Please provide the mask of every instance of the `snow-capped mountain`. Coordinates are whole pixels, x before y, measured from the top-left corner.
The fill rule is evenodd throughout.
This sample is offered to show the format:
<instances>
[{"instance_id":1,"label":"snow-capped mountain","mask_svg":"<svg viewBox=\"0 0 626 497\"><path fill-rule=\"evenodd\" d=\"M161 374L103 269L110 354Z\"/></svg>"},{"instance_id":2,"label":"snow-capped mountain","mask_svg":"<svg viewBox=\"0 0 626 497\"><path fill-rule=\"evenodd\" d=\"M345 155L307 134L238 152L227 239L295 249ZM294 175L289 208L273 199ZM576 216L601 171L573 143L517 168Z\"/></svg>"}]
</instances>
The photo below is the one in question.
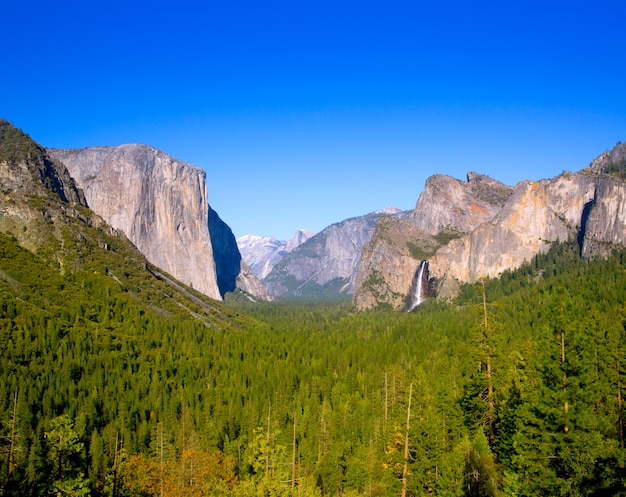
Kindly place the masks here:
<instances>
[{"instance_id":1,"label":"snow-capped mountain","mask_svg":"<svg viewBox=\"0 0 626 497\"><path fill-rule=\"evenodd\" d=\"M251 270L258 278L262 279L270 273L275 264L279 262L285 255L313 236L313 232L309 230L297 230L292 238L287 241L281 241L271 237L264 237L251 234L245 235L237 239L237 244L242 257Z\"/></svg>"}]
</instances>

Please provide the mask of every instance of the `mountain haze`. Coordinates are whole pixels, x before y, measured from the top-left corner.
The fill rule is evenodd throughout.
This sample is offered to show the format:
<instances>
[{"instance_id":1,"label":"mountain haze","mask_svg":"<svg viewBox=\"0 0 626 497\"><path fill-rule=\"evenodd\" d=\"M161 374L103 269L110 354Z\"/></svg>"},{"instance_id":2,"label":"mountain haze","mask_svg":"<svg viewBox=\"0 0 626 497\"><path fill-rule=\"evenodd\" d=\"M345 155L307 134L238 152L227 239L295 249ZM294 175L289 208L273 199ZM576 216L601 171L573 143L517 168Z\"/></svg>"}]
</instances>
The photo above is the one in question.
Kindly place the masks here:
<instances>
[{"instance_id":1,"label":"mountain haze","mask_svg":"<svg viewBox=\"0 0 626 497\"><path fill-rule=\"evenodd\" d=\"M290 252L310 238L315 234L309 230L297 230L292 238L287 241L280 241L272 237L265 237L249 234L241 237L237 239L237 244L242 257L246 262L252 272L261 280L269 274L274 266L285 254Z\"/></svg>"}]
</instances>

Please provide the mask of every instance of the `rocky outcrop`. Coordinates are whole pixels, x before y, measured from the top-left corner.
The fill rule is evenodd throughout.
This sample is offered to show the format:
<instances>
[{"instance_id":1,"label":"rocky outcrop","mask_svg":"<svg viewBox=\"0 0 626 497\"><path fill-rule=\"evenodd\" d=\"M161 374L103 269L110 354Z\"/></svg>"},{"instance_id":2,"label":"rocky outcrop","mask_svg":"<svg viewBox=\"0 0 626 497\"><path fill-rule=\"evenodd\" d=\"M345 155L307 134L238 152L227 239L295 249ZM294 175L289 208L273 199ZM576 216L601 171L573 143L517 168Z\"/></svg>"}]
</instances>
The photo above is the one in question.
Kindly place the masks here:
<instances>
[{"instance_id":1,"label":"rocky outcrop","mask_svg":"<svg viewBox=\"0 0 626 497\"><path fill-rule=\"evenodd\" d=\"M428 178L414 210L409 214L407 222L382 217L371 240L364 248L356 281L353 302L359 310L383 304L398 308L406 307L406 299L421 261L432 257L436 250L450 241L472 231L498 214L514 189L494 179L475 173L468 173L466 182L440 174Z\"/></svg>"},{"instance_id":2,"label":"rocky outcrop","mask_svg":"<svg viewBox=\"0 0 626 497\"><path fill-rule=\"evenodd\" d=\"M404 307L415 275L422 260L434 253L435 249L441 245L434 237L417 227L409 220L386 217L382 217L378 222L371 240L363 246L360 265L356 278L353 301L358 311L382 305L387 305L396 309Z\"/></svg>"},{"instance_id":3,"label":"rocky outcrop","mask_svg":"<svg viewBox=\"0 0 626 497\"><path fill-rule=\"evenodd\" d=\"M240 290L249 296L250 300L255 300L257 299L265 301L269 301L273 300L272 297L257 276L252 272L243 259L242 259L239 273L237 277L236 284L237 289Z\"/></svg>"},{"instance_id":4,"label":"rocky outcrop","mask_svg":"<svg viewBox=\"0 0 626 497\"><path fill-rule=\"evenodd\" d=\"M220 300L223 294L220 289L234 288L235 266L239 269L237 254L232 253L233 241L228 239L227 226L210 216L205 172L200 169L170 156L149 146L132 144L113 147L94 147L77 150L49 150L50 155L64 164L83 191L90 207L111 225L125 233L150 262L166 271L179 280L210 297ZM209 230L210 220L218 229L212 237ZM216 255L221 263L227 262L218 272Z\"/></svg>"},{"instance_id":5,"label":"rocky outcrop","mask_svg":"<svg viewBox=\"0 0 626 497\"><path fill-rule=\"evenodd\" d=\"M432 235L436 235L444 232L453 233L468 233L483 223L492 219L500 210L512 192L512 188L487 176L471 172L467 174L467 181L464 182L449 176L438 174L427 179L424 189L417 202L415 209L410 216L410 220L420 229Z\"/></svg>"},{"instance_id":6,"label":"rocky outcrop","mask_svg":"<svg viewBox=\"0 0 626 497\"><path fill-rule=\"evenodd\" d=\"M262 280L272 296L280 297L335 298L353 295L355 281L363 245L371 239L377 220L384 215L402 215L401 211L393 209L373 213L360 217L349 219L329 226L283 257L274 267L269 275Z\"/></svg>"},{"instance_id":7,"label":"rocky outcrop","mask_svg":"<svg viewBox=\"0 0 626 497\"><path fill-rule=\"evenodd\" d=\"M455 296L461 282L475 282L482 277L497 277L505 270L516 268L539 253L547 251L554 241L577 240L583 257L608 256L615 248L626 246L626 145L618 144L612 151L603 153L588 167L577 173L566 172L549 180L520 182L513 189L484 176L470 173L466 183L439 174L429 178L413 212L408 219L422 231L415 234L406 229L397 230L393 243L387 241L384 234L376 234L364 250L354 300L358 308L363 309L382 303L401 309L404 302L400 295L408 293L408 283L415 274L417 263L409 258L403 244L425 240L423 233L431 234L440 247L427 256L431 277L436 278L438 297Z\"/></svg>"},{"instance_id":8,"label":"rocky outcrop","mask_svg":"<svg viewBox=\"0 0 626 497\"><path fill-rule=\"evenodd\" d=\"M37 254L54 266L58 266L61 272L78 270L83 263L76 253L83 251L91 252L94 246L108 247L108 242L104 241L106 235L122 238L121 244L128 243L123 234L113 229L101 218L88 209L84 196L63 164L52 159L43 148L27 135L4 119L0 119L0 232L11 234L23 248Z\"/></svg>"},{"instance_id":9,"label":"rocky outcrop","mask_svg":"<svg viewBox=\"0 0 626 497\"><path fill-rule=\"evenodd\" d=\"M566 173L552 180L522 182L517 185L506 204L494 219L481 225L470 233L451 242L437 251L430 261L431 276L440 279L453 279L463 282L473 282L482 277L496 277L504 270L518 267L538 253L547 251L552 241L564 241L576 236L581 226L583 208L594 185L594 178L590 176Z\"/></svg>"},{"instance_id":10,"label":"rocky outcrop","mask_svg":"<svg viewBox=\"0 0 626 497\"><path fill-rule=\"evenodd\" d=\"M82 191L78 188L64 165L54 160L47 154L45 149L31 139L29 135L14 127L6 119L0 119L0 162L4 165L0 171L0 178L5 193L14 192L23 195L42 193L40 189L44 188L56 194L62 202L87 206L86 201Z\"/></svg>"}]
</instances>

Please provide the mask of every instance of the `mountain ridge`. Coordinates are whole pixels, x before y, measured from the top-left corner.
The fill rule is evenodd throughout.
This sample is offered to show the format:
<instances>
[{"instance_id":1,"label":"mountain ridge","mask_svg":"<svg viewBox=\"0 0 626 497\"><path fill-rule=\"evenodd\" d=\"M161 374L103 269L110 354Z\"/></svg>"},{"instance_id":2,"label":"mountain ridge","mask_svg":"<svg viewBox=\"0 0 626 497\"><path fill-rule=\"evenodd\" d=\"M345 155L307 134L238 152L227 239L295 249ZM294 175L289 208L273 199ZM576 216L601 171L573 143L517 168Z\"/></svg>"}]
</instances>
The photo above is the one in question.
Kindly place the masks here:
<instances>
[{"instance_id":1,"label":"mountain ridge","mask_svg":"<svg viewBox=\"0 0 626 497\"><path fill-rule=\"evenodd\" d=\"M332 224L307 240L282 258L262 281L270 293L277 298L317 299L346 299L352 295L363 245L370 239L378 220L384 216L402 217L406 214L395 207L355 217Z\"/></svg>"},{"instance_id":2,"label":"mountain ridge","mask_svg":"<svg viewBox=\"0 0 626 497\"><path fill-rule=\"evenodd\" d=\"M88 207L84 196L63 164L49 157L46 150L6 120L0 119L0 241L5 253L10 253L24 262L11 269L21 273L31 262L33 267L45 265L46 270L36 275L22 274L25 279L33 279L58 280L54 285L60 296L69 290L89 294L103 306L102 300L126 302L162 318L175 314L188 317L209 328L227 326L233 323L228 311L209 298L177 281L163 270L151 265L144 255L128 239L123 232L112 227L101 217ZM47 315L51 317L50 300L55 301L62 297L47 295L28 301L36 309L41 304ZM0 279L17 291L26 291L8 271L2 271ZM77 303L67 302L68 307Z\"/></svg>"},{"instance_id":3,"label":"mountain ridge","mask_svg":"<svg viewBox=\"0 0 626 497\"><path fill-rule=\"evenodd\" d=\"M554 242L564 242L570 239L578 240L582 257L609 256L615 248L626 246L626 185L624 181L626 165L626 146L618 142L615 148L602 154L587 167L577 172L565 172L553 178L538 181L526 180L510 187L480 175L468 174L466 183L440 175L430 177L409 219L423 231L419 236L406 230L404 238L396 234L394 243L386 242L382 233L377 234L384 239L374 241L386 255L365 250L361 262L361 272L353 300L358 309L364 310L382 304L389 304L398 309L403 307L403 298L410 290L409 282L419 267L418 259L427 260L433 285L440 298L454 297L462 283L471 283L483 278L496 278L506 270L515 269L539 253L545 253ZM424 251L414 259L406 258L405 244L418 243L425 234L441 237L443 242L431 253ZM477 179L481 187L477 194L469 184ZM490 199L491 207L484 205L485 198Z\"/></svg>"},{"instance_id":4,"label":"mountain ridge","mask_svg":"<svg viewBox=\"0 0 626 497\"><path fill-rule=\"evenodd\" d=\"M150 262L216 300L223 300L224 294L239 289L263 298L351 298L359 310L385 303L401 309L421 260L427 260L433 287L439 297L454 296L460 284L495 277L546 251L553 242L577 239L582 257L609 256L614 248L626 245L626 186L626 145L619 143L612 150L601 153L587 168L538 181L524 180L511 187L482 174L469 172L465 181L439 174L429 177L413 211L382 210L334 223L315 235L298 231L292 240L283 243L269 237L236 240L230 229L209 205L204 171L146 145L131 144L114 147L90 147L74 150L51 149L46 153L39 145L30 145L20 152L33 161L29 174L39 176L50 190L78 205L89 205L116 230L124 232ZM16 153L9 136L0 152L10 158ZM242 258L239 244L256 242L258 247ZM4 171L5 183L10 186L13 172ZM74 183L62 181L67 175Z\"/></svg>"}]
</instances>

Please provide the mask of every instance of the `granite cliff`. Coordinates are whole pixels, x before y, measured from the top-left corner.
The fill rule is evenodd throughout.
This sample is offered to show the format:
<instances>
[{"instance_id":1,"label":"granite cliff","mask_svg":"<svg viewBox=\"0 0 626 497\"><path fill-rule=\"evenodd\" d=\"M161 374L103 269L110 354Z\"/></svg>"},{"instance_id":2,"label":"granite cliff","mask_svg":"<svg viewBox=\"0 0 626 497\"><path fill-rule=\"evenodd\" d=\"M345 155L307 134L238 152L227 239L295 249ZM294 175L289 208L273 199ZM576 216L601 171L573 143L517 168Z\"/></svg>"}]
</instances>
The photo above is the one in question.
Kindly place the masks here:
<instances>
[{"instance_id":1,"label":"granite cliff","mask_svg":"<svg viewBox=\"0 0 626 497\"><path fill-rule=\"evenodd\" d=\"M593 199L585 205L582 216L582 229L581 234L582 256L589 258L599 255L605 257L609 255L615 246L626 246L626 144L619 143L612 151L607 151L596 159L583 173L597 175Z\"/></svg>"},{"instance_id":2,"label":"granite cliff","mask_svg":"<svg viewBox=\"0 0 626 497\"><path fill-rule=\"evenodd\" d=\"M312 237L284 256L273 268L269 275L262 280L272 296L287 298L345 298L352 295L363 245L370 240L377 222L383 215L402 216L402 212L396 209L387 209L363 216L350 219L331 225Z\"/></svg>"},{"instance_id":3,"label":"granite cliff","mask_svg":"<svg viewBox=\"0 0 626 497\"><path fill-rule=\"evenodd\" d=\"M64 164L84 193L89 206L112 226L126 234L151 263L163 269L179 280L210 297L221 300L226 292L233 291L241 268L241 257L230 229L209 205L205 171L193 166L146 145L129 144L113 147L92 147L76 150L50 149L49 154L56 160Z\"/></svg>"},{"instance_id":4,"label":"granite cliff","mask_svg":"<svg viewBox=\"0 0 626 497\"><path fill-rule=\"evenodd\" d=\"M440 247L474 229L495 216L511 194L512 188L486 176L475 173L468 173L466 182L440 174L429 177L415 207L406 220L381 218L370 241L364 246L356 281L353 300L357 308L361 310L383 304L397 309L406 307L408 294L421 261L430 258Z\"/></svg>"},{"instance_id":5,"label":"granite cliff","mask_svg":"<svg viewBox=\"0 0 626 497\"><path fill-rule=\"evenodd\" d=\"M407 226L396 225L390 236L390 229L377 229L370 243L364 248L354 298L357 308L364 309L383 303L401 309L406 303L402 296L408 295L420 259L427 260L432 284L440 297L453 296L462 282L473 282L484 277L498 277L504 270L516 268L539 253L547 251L552 242L577 239L582 257L608 256L615 247L626 245L626 145L618 144L612 151L603 153L588 167L576 173L566 172L554 178L538 181L523 181L511 188L487 177L470 173L465 183L439 174L429 178L409 220L418 231L413 231Z\"/></svg>"},{"instance_id":6,"label":"granite cliff","mask_svg":"<svg viewBox=\"0 0 626 497\"><path fill-rule=\"evenodd\" d=\"M518 267L525 261L531 260L535 254L547 251L552 241L563 241L577 237L581 227L582 214L586 203L592 199L596 178L585 174L565 173L551 180L525 181L517 184L505 205L493 219L480 225L473 231L439 249L430 260L431 276L440 281L439 294L444 295L452 294L457 282L473 282L483 277L496 277L505 270Z\"/></svg>"},{"instance_id":7,"label":"granite cliff","mask_svg":"<svg viewBox=\"0 0 626 497\"><path fill-rule=\"evenodd\" d=\"M445 175L437 174L427 179L424 189L418 200L415 208L409 218L414 225L432 235L436 235L443 232L452 233L466 233L470 232L481 224L492 219L499 211L511 194L512 188L487 176L471 172L467 174L467 181L462 181Z\"/></svg>"}]
</instances>

